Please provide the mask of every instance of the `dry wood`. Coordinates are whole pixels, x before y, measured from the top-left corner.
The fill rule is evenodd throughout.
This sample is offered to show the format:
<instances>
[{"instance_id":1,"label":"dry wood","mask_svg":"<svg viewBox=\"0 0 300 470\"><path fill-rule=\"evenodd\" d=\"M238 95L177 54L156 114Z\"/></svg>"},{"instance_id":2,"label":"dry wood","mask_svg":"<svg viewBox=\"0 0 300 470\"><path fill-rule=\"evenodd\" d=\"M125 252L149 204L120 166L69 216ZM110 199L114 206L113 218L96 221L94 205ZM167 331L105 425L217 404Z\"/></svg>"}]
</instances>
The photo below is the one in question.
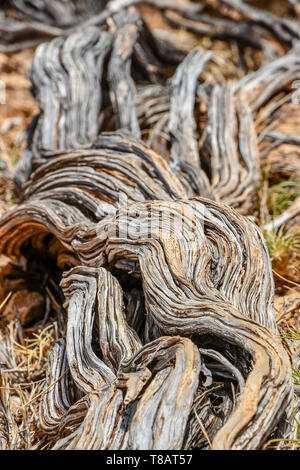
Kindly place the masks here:
<instances>
[{"instance_id":1,"label":"dry wood","mask_svg":"<svg viewBox=\"0 0 300 470\"><path fill-rule=\"evenodd\" d=\"M204 0L203 3L212 8L215 9L224 16L236 21L247 20L251 24L256 24L257 26L261 26L272 33L278 40L291 46L294 41L299 41L299 29L296 22L282 18L265 11L253 7L240 0Z\"/></svg>"},{"instance_id":2,"label":"dry wood","mask_svg":"<svg viewBox=\"0 0 300 470\"><path fill-rule=\"evenodd\" d=\"M56 301L48 287L46 293L60 315L60 337L52 347L43 388L25 404L38 403L39 433L36 448L69 449L260 449L272 432L282 429L289 416L294 394L290 360L278 334L273 308L274 284L269 254L259 228L246 216L254 214L260 180L258 143L288 143L299 146L299 138L269 128L275 112L290 98L292 83L300 74L299 46L235 82L226 81L219 69L221 80L205 81L204 76L214 62L214 52L198 47L187 53L156 37L133 4L145 3L161 10L168 21L200 34L207 34L230 41L242 39L247 46L262 50L266 61L270 56L266 41L284 43L284 54L300 35L293 22L255 9L237 0L207 0L201 4L186 2L117 0L113 2L89 2L90 9L80 0L70 2L62 19L60 2L16 1L10 2L31 21L27 25L11 20L5 28L11 34L8 45L35 28L39 42L45 24L44 36L54 38L36 48L30 76L40 112L31 125L26 151L18 164L15 177L21 193L21 202L0 217L0 253L10 257L32 259L48 256L48 276L59 276L64 302ZM0 394L0 448L20 447L15 424L7 408L9 391ZM9 352L10 340L6 337L0 347L0 361L9 370L18 370ZM290 172L299 167L297 159L286 164L274 160L270 171ZM298 214L298 201L288 212ZM1 384L7 385L1 374Z\"/></svg>"}]
</instances>

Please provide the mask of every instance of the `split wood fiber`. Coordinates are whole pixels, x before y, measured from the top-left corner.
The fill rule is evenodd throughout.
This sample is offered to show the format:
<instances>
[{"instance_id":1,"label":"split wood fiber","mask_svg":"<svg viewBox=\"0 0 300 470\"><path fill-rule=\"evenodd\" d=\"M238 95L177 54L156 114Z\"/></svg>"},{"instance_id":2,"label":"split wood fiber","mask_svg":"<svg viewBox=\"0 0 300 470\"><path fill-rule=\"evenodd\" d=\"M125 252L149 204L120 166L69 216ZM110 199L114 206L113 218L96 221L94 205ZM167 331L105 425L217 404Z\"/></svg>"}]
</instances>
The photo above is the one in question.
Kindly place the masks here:
<instances>
[{"instance_id":1,"label":"split wood fiber","mask_svg":"<svg viewBox=\"0 0 300 470\"><path fill-rule=\"evenodd\" d=\"M39 406L40 433L46 437L52 449L179 449L208 448L219 449L259 449L288 414L294 397L290 361L279 338L273 310L274 288L271 264L261 232L249 218L255 209L260 178L258 142L285 139L262 128L259 112L269 119L300 73L299 24L256 9L238 0L206 1L200 3L151 1L145 3L161 10L167 20L199 35L210 33L226 41L243 39L246 46L264 51L267 64L237 81L205 83L202 76L214 60L214 53L196 46L189 54L156 36L133 5L144 2L126 1L103 2L72 0L61 17L62 2L10 1L19 13L19 19L0 20L0 31L7 30L6 47L21 47L23 35L35 29L35 41L41 42L34 55L31 71L32 88L40 110L30 129L27 148L17 166L15 178L23 201L0 218L0 253L11 257L28 256L34 251L46 253L61 270L61 286L64 296L66 334L52 346L43 394ZM287 50L271 61L275 42L280 41ZM274 160L271 172L277 168Z\"/></svg>"}]
</instances>

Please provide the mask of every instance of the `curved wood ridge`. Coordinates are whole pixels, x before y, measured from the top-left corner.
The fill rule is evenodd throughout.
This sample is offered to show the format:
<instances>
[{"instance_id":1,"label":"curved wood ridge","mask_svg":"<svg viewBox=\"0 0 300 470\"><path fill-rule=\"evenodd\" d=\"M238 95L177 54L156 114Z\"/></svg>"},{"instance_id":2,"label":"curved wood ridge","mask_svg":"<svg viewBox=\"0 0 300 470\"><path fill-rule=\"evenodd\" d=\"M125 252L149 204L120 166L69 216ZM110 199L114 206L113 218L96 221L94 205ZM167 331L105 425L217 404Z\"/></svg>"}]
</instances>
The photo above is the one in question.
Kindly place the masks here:
<instances>
[{"instance_id":1,"label":"curved wood ridge","mask_svg":"<svg viewBox=\"0 0 300 470\"><path fill-rule=\"evenodd\" d=\"M61 269L61 287L65 300L65 335L52 346L43 393L39 405L40 432L53 449L255 449L261 448L290 407L294 396L290 362L278 335L273 309L274 285L270 260L260 229L249 219L256 207L260 176L259 142L287 139L297 146L297 139L268 132L268 120L291 91L292 84L300 72L299 50L298 46L234 83L225 79L204 80L215 62L214 53L198 47L186 54L151 31L136 8L137 1L91 2L88 13L80 0L70 2L64 24L59 20L60 2L45 2L43 11L33 7L37 2L16 0L10 2L32 22L48 23L47 36L53 39L37 47L31 69L32 88L41 111L31 125L27 148L15 170L22 201L0 217L0 253L11 257L30 256L34 253L45 253ZM249 27L253 33L250 46L266 52L279 37L287 50L300 35L293 22L277 18L266 12L259 17L256 9L237 0L206 0L202 4L152 1L144 2L162 10L165 18L174 24L179 21L189 30L214 27L216 35L230 41L229 28L238 21L234 39L248 36ZM294 171L291 160L281 171ZM270 172L279 166L274 159ZM213 9L218 8L219 16L216 20Z\"/></svg>"}]
</instances>

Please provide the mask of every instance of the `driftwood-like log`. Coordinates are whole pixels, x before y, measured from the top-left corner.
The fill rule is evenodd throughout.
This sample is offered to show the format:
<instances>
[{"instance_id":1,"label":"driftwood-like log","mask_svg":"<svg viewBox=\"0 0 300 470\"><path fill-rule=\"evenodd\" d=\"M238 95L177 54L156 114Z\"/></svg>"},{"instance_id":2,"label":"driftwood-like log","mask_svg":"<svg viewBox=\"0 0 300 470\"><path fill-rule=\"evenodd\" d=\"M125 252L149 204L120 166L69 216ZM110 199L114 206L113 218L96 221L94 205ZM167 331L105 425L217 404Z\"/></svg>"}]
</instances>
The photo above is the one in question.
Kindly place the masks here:
<instances>
[{"instance_id":1,"label":"driftwood-like log","mask_svg":"<svg viewBox=\"0 0 300 470\"><path fill-rule=\"evenodd\" d=\"M290 360L280 340L273 311L274 287L270 258L260 230L246 216L254 212L259 181L259 143L275 140L299 143L295 137L272 132L267 126L274 110L283 103L299 71L299 47L295 49L235 83L204 83L203 73L213 60L213 53L197 47L187 54L156 38L132 4L145 3L164 10L165 17L199 24L214 6L223 18L216 22L227 40L229 26L240 19L244 21L233 35L235 40L253 30L252 47L265 49L257 23L288 46L299 37L293 23L264 13L259 21L255 9L236 0L206 1L201 5L187 2L117 0L113 2L91 2L91 11L84 11L81 0L71 2L65 21L58 20L61 3L44 1L42 10L36 2L14 0L17 8L33 21L47 23L52 41L37 48L30 75L40 112L31 125L27 148L15 173L21 192L21 202L0 217L0 253L12 257L48 256L55 272L60 271L65 313L63 335L52 347L42 395L39 404L39 437L52 449L134 450L141 449L259 449L289 414L294 394ZM0 404L0 446L8 446L12 418L5 413L2 394ZM8 356L8 342L2 341L0 358ZM101 12L89 18L90 12Z\"/></svg>"},{"instance_id":2,"label":"driftwood-like log","mask_svg":"<svg viewBox=\"0 0 300 470\"><path fill-rule=\"evenodd\" d=\"M171 139L170 164L174 171L179 170L184 174L187 181L186 186L192 188L196 194L213 197L207 176L201 167L197 143L195 136L196 126L194 119L194 104L197 79L205 64L210 59L211 53L202 54L204 52L195 48L185 59L178 68L170 83L171 90L170 105L170 114L167 128Z\"/></svg>"},{"instance_id":3,"label":"driftwood-like log","mask_svg":"<svg viewBox=\"0 0 300 470\"><path fill-rule=\"evenodd\" d=\"M56 200L56 213L61 212L61 234L51 219L51 198L40 204L29 199L25 204L1 220L1 238L3 246L15 249L35 232L51 232L66 246L76 253L81 263L92 265L115 266L130 273L135 263L139 264L147 314L165 335L193 335L195 339L203 334L215 336L225 343L239 348L247 353L245 358L249 372L244 389L230 418L213 439L215 448L256 448L267 436L280 416L275 410L284 409L291 399L291 385L288 359L278 339L270 330L276 331L272 309L273 288L270 263L259 230L231 209L205 199L183 200L179 202L143 202L119 209L114 217L108 216L96 223L78 221L76 226L63 216L65 203ZM92 393L89 399L90 407L81 428L75 431L75 435L66 437L56 448L123 448L120 443L109 443L109 433L94 429L94 417L107 412L107 426L118 426L117 412L122 402L120 393L111 385L117 380L124 361L131 361L142 345L123 317L120 287L105 268L77 268L73 270L62 285L68 304L69 313L67 339L68 362L74 383L86 394ZM178 412L181 420L185 416L180 433L182 440L165 435L158 439L158 445L143 440L137 444L132 436L126 444L130 448L177 448L183 445L184 432L192 405L191 401L185 412L179 407ZM90 347L95 305L97 305L99 332L99 345L102 351L100 361ZM95 430L96 443L81 439L83 429ZM147 416L142 407L150 405L146 394L145 403L141 398L141 417ZM177 417L174 411L164 410L169 419ZM134 414L132 424L133 428L138 415ZM25 226L22 212L29 222ZM104 386L107 391L98 395ZM249 408L250 389L252 406ZM96 303L97 288L100 296ZM242 368L239 374L246 374ZM187 370L183 365L178 369ZM168 226L170 220L175 221Z\"/></svg>"},{"instance_id":4,"label":"driftwood-like log","mask_svg":"<svg viewBox=\"0 0 300 470\"><path fill-rule=\"evenodd\" d=\"M32 147L34 151L52 151L79 147L83 147L95 139L99 132L98 118L100 113L102 96L100 87L98 85L102 77L103 63L110 48L111 38L109 34L105 33L99 34L98 29L85 30L85 34L75 33L66 39L59 38L50 43L41 45L34 57L31 73L33 85L37 91L36 96L41 112L34 134Z\"/></svg>"},{"instance_id":5,"label":"driftwood-like log","mask_svg":"<svg viewBox=\"0 0 300 470\"><path fill-rule=\"evenodd\" d=\"M43 398L40 403L40 421L42 430L50 435L62 434L61 433L62 424L65 420L66 413L70 414L70 409L72 404L80 399L81 395L80 391L76 388L70 379L70 375L68 372L68 364L66 355L65 340L61 338L52 349L49 360L49 367L47 372L46 385L47 392L43 396ZM79 409L81 407L77 405Z\"/></svg>"},{"instance_id":6,"label":"driftwood-like log","mask_svg":"<svg viewBox=\"0 0 300 470\"><path fill-rule=\"evenodd\" d=\"M235 96L233 86L227 84L223 86L215 85L212 90L208 108L208 122L204 132L203 157L209 171L212 187L221 200L231 206L239 209L241 213L248 214L255 205L260 178L258 153L256 139L256 135L252 113L247 103L246 97L241 93Z\"/></svg>"},{"instance_id":7,"label":"driftwood-like log","mask_svg":"<svg viewBox=\"0 0 300 470\"><path fill-rule=\"evenodd\" d=\"M275 51L271 44L262 38L260 32L255 24L243 23L239 23L225 19L215 18L203 14L195 16L196 15L188 15L187 12L183 12L184 17L174 11L165 11L164 16L169 24L174 27L180 27L194 34L206 36L225 41L237 41L240 45L245 47L248 46L260 50L264 50L267 55L274 55Z\"/></svg>"},{"instance_id":8,"label":"driftwood-like log","mask_svg":"<svg viewBox=\"0 0 300 470\"><path fill-rule=\"evenodd\" d=\"M257 110L266 104L276 93L292 84L299 76L300 66L300 47L299 44L293 48L288 54L268 64L257 71L242 78L237 84L235 90L243 90L247 98L250 107L253 112L257 112Z\"/></svg>"},{"instance_id":9,"label":"driftwood-like log","mask_svg":"<svg viewBox=\"0 0 300 470\"><path fill-rule=\"evenodd\" d=\"M264 29L268 31L276 38L283 43L285 43L289 46L293 45L293 42L299 41L300 35L298 25L296 22L284 18L280 18L277 16L268 12L253 7L240 0L204 0L204 4L213 9L217 9L217 11L226 17L236 21L248 20L252 24L263 27Z\"/></svg>"},{"instance_id":10,"label":"driftwood-like log","mask_svg":"<svg viewBox=\"0 0 300 470\"><path fill-rule=\"evenodd\" d=\"M14 52L29 47L34 47L47 39L69 34L75 29L88 21L104 9L107 2L106 0L99 1L93 0L84 1L80 0L72 0L68 2L63 2L59 0L44 0L40 1L32 0L11 0L8 2L11 9L15 9L16 14L12 17L6 12L0 12L0 50L4 52ZM106 18L103 18L100 24L104 22ZM30 36L30 40L26 39Z\"/></svg>"},{"instance_id":11,"label":"driftwood-like log","mask_svg":"<svg viewBox=\"0 0 300 470\"><path fill-rule=\"evenodd\" d=\"M137 119L135 107L135 86L130 74L131 63L131 59L133 48L138 36L139 21L138 15L131 15L129 10L128 14L122 12L116 15L114 19L117 28L117 32L114 41L114 46L109 66L109 80L111 87L111 99L114 111L117 118L117 126L133 132L138 137L140 137L140 131Z\"/></svg>"},{"instance_id":12,"label":"driftwood-like log","mask_svg":"<svg viewBox=\"0 0 300 470\"><path fill-rule=\"evenodd\" d=\"M36 51L31 69L31 75L34 93L39 105L40 113L33 122L29 133L28 146L16 168L16 180L21 189L31 173L51 152L85 147L93 144L101 131L110 130L109 119L114 118L113 130L121 128L131 131L139 138L140 133L137 113L135 108L136 96L135 85L130 72L132 57L142 69L143 79L149 77L157 81L162 67L162 63L168 55L168 61L172 64L183 56L171 45L162 53L160 45L147 29L139 14L132 8L111 17L107 24L101 28L90 26L85 29L85 35L80 31L71 34L65 38L60 36L49 43L43 43ZM157 73L149 72L147 63L156 65ZM108 78L108 94L105 78L107 74ZM148 37L148 43L144 43L145 33ZM108 67L105 61L109 58Z\"/></svg>"},{"instance_id":13,"label":"driftwood-like log","mask_svg":"<svg viewBox=\"0 0 300 470\"><path fill-rule=\"evenodd\" d=\"M84 0L72 0L67 3L56 0L52 1L44 0L40 2L37 0L10 0L10 3L20 12L27 18L40 22L60 27L71 26L77 24L87 17L91 16L105 7L106 1L104 0Z\"/></svg>"}]
</instances>

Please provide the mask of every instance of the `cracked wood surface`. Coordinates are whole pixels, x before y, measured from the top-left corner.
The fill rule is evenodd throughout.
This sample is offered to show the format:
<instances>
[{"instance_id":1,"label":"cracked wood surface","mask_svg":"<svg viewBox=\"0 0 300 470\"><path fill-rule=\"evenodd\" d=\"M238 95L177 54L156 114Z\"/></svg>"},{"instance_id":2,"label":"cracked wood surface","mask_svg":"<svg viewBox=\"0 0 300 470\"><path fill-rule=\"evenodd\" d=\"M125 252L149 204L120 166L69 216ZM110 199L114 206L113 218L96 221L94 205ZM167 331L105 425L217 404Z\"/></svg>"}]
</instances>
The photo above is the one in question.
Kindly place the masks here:
<instances>
[{"instance_id":1,"label":"cracked wood surface","mask_svg":"<svg viewBox=\"0 0 300 470\"><path fill-rule=\"evenodd\" d=\"M40 431L54 449L167 449L259 449L284 420L293 401L293 384L290 360L279 338L273 310L274 284L269 254L259 228L248 218L256 209L260 162L259 141L286 140L297 146L299 141L267 129L268 120L289 94L293 82L299 75L299 47L288 50L300 34L292 22L265 13L258 18L257 10L237 0L207 0L201 5L188 2L144 2L162 10L165 17L199 33L200 24L218 25L214 32L231 42L229 30L235 22L234 38L242 38L253 30L250 46L268 52L266 42L280 39L287 49L281 56L235 82L205 82L203 78L215 56L198 46L188 53L158 39L134 6L139 1L91 2L91 11L83 11L81 1L72 1L64 24L58 21L60 2L44 2L44 9L33 14L28 2L15 0L12 4L31 20L49 25L53 39L37 47L31 70L33 89L40 111L29 131L28 146L18 164L15 177L21 193L21 203L0 217L0 253L12 257L46 254L59 267L64 300L66 334L52 346L43 395L39 405ZM263 39L258 24L272 36ZM212 9L217 9L222 20L213 18ZM85 25L84 34L75 25ZM290 171L293 162L288 162L285 171ZM275 159L270 171L277 171ZM92 16L95 7L100 15Z\"/></svg>"}]
</instances>

